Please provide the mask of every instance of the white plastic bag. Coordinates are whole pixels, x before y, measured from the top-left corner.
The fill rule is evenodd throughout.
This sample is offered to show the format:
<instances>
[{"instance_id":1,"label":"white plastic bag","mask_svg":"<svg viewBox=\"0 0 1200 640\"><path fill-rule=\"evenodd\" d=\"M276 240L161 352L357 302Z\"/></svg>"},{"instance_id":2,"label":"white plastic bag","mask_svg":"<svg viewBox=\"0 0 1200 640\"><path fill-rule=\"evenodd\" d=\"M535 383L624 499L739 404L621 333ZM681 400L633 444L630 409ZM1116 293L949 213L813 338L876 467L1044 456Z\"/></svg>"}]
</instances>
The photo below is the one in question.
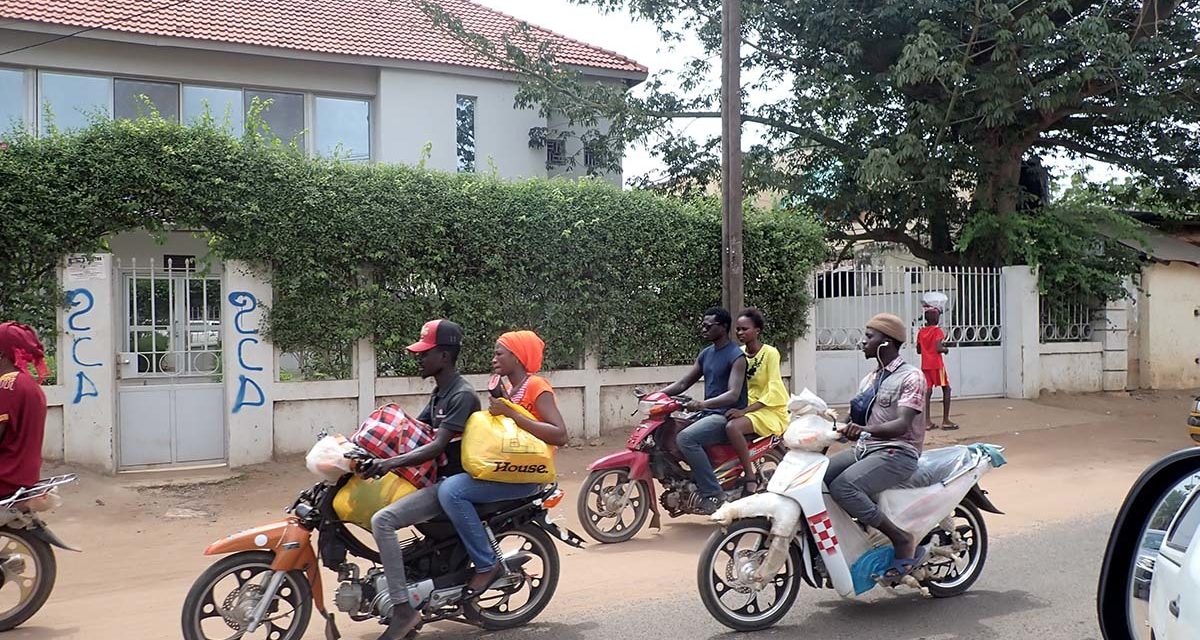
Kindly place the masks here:
<instances>
[{"instance_id":1,"label":"white plastic bag","mask_svg":"<svg viewBox=\"0 0 1200 640\"><path fill-rule=\"evenodd\" d=\"M920 539L952 513L961 500L992 466L986 456L972 456L969 461L970 470L944 485L940 481L923 488L902 488L885 491L880 496L878 502L881 509L897 526Z\"/></svg>"},{"instance_id":2,"label":"white plastic bag","mask_svg":"<svg viewBox=\"0 0 1200 640\"><path fill-rule=\"evenodd\" d=\"M806 388L798 395L793 396L788 406L791 421L783 436L784 446L791 450L819 451L840 439L840 434L834 430L837 415L823 400L810 390Z\"/></svg>"},{"instance_id":3,"label":"white plastic bag","mask_svg":"<svg viewBox=\"0 0 1200 640\"><path fill-rule=\"evenodd\" d=\"M306 456L306 465L309 471L328 482L335 482L344 475L352 471L351 462L344 454L353 446L341 435L331 435L320 439L310 450Z\"/></svg>"}]
</instances>

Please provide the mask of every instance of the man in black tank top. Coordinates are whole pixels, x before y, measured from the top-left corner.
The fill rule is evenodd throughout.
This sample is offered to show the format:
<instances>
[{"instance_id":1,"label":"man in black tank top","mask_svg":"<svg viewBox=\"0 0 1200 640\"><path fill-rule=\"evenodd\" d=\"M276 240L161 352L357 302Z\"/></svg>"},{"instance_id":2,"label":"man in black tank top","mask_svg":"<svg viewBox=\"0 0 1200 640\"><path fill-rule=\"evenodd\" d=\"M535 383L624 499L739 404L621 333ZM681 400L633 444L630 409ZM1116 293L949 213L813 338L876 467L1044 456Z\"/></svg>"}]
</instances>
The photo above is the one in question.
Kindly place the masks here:
<instances>
[{"instance_id":1,"label":"man in black tank top","mask_svg":"<svg viewBox=\"0 0 1200 640\"><path fill-rule=\"evenodd\" d=\"M746 360L743 350L730 339L732 320L730 312L718 306L705 311L700 327L702 336L711 344L700 353L689 372L678 381L660 391L668 395L677 395L686 391L703 378L705 385L705 399L688 403L686 409L701 412L703 417L678 434L676 441L688 464L702 499L697 507L700 512L706 514L714 513L724 501L724 495L705 448L717 444L728 442L725 413L730 409L747 407Z\"/></svg>"}]
</instances>

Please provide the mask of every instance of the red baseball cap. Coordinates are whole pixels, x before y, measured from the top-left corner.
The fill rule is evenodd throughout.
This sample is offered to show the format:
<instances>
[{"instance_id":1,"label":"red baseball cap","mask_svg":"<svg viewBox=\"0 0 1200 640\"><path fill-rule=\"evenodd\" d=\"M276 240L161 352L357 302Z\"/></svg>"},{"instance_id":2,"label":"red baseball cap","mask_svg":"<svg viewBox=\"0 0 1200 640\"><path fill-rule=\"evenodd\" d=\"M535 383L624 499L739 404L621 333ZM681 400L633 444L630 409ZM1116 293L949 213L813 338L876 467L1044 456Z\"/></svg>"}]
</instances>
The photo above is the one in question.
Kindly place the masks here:
<instances>
[{"instance_id":1,"label":"red baseball cap","mask_svg":"<svg viewBox=\"0 0 1200 640\"><path fill-rule=\"evenodd\" d=\"M439 319L430 321L424 324L422 328L419 341L408 346L406 350L417 353L425 352L440 346L461 346L463 335L463 331L460 325L450 320Z\"/></svg>"}]
</instances>

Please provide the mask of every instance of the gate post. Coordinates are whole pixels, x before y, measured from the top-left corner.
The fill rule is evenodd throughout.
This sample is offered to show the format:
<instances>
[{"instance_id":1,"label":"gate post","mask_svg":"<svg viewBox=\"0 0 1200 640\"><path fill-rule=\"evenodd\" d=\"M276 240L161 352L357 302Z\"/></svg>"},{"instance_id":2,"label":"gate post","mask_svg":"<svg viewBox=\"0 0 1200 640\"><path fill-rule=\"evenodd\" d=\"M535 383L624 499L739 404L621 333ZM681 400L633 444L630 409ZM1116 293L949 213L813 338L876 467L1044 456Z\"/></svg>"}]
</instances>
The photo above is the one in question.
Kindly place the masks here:
<instances>
[{"instance_id":1,"label":"gate post","mask_svg":"<svg viewBox=\"0 0 1200 640\"><path fill-rule=\"evenodd\" d=\"M1002 286L1004 301L1002 342L1004 357L1006 397L1017 399L1032 399L1040 396L1040 359L1041 355L1039 301L1040 297L1036 271L1028 266L1003 267L1002 276Z\"/></svg>"},{"instance_id":2,"label":"gate post","mask_svg":"<svg viewBox=\"0 0 1200 640\"><path fill-rule=\"evenodd\" d=\"M58 356L64 391L63 420L63 458L66 462L98 467L109 473L116 469L116 334L115 323L120 306L115 303L116 279L113 275L112 254L75 254L67 257L61 283L66 294L66 308L61 311L60 325L63 332L62 349Z\"/></svg>"},{"instance_id":3,"label":"gate post","mask_svg":"<svg viewBox=\"0 0 1200 640\"><path fill-rule=\"evenodd\" d=\"M817 369L816 362L817 358L816 313L816 299L815 294L811 299L806 321L807 331L792 343L790 356L791 364L791 391L794 396L807 388L817 393Z\"/></svg>"},{"instance_id":4,"label":"gate post","mask_svg":"<svg viewBox=\"0 0 1200 640\"><path fill-rule=\"evenodd\" d=\"M222 324L223 364L226 405L228 459L230 468L271 461L274 445L273 422L273 391L276 378L276 360L273 346L260 331L265 314L264 307L273 301L272 287L267 277L246 262L231 260L225 263L224 274L225 279Z\"/></svg>"},{"instance_id":5,"label":"gate post","mask_svg":"<svg viewBox=\"0 0 1200 640\"><path fill-rule=\"evenodd\" d=\"M355 361L358 381L358 421L363 420L377 408L376 392L377 358L373 342L370 338L357 341Z\"/></svg>"}]
</instances>

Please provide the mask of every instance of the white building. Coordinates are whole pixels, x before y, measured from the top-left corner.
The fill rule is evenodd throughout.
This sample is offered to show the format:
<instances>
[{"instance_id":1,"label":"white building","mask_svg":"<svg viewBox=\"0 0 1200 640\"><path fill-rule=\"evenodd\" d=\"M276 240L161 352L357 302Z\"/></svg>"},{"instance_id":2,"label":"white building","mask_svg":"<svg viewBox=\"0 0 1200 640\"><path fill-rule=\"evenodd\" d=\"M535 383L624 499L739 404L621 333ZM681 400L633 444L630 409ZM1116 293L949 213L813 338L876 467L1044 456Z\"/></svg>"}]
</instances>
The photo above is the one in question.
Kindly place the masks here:
<instances>
[{"instance_id":1,"label":"white building","mask_svg":"<svg viewBox=\"0 0 1200 640\"><path fill-rule=\"evenodd\" d=\"M518 82L495 62L480 58L423 14L417 0L190 0L172 3L144 0L9 0L0 4L0 131L17 122L35 131L51 124L68 129L85 124L90 115L133 117L145 109L144 95L164 117L192 121L208 111L240 133L246 111L255 99L273 101L263 116L274 133L286 140L295 139L312 154L329 154L340 148L349 157L396 163L417 163L443 171L496 169L502 177L533 177L564 173L563 157L579 156L578 173L586 168L577 137L536 150L529 146L529 130L551 124L536 111L513 108ZM646 77L646 68L629 59L542 29L533 29L538 39L549 42L559 62L594 79L634 86ZM496 40L514 33L518 20L465 0L445 0L441 6L462 20L464 28ZM457 122L461 113L467 123L461 132Z\"/></svg>"},{"instance_id":2,"label":"white building","mask_svg":"<svg viewBox=\"0 0 1200 640\"><path fill-rule=\"evenodd\" d=\"M254 101L271 102L262 116L274 134L318 155L338 153L355 160L423 164L435 170L495 172L508 179L569 173L564 158L579 157L573 176L586 172L587 156L576 136L536 149L530 147L530 130L558 125L537 112L513 107L519 81L494 62L478 57L431 21L413 0L5 0L0 1L0 134L18 125L32 132L81 127L93 117L135 117L146 110L146 98L163 117L188 123L209 114L239 133ZM204 237L178 230L160 242L141 231L110 238L111 255L69 257L61 277L70 307L60 315L58 384L46 388L50 404L44 453L49 458L119 470L215 464L245 465L306 449L314 432L325 427L347 432L377 401L419 402L426 389L422 382L397 379L375 383L374 357L369 344L357 345L349 380L294 382L279 374L286 357L257 332L263 308L272 301L269 282L243 265L212 263L203 271L193 266L209 252ZM535 27L534 35L550 44L559 62L597 80L631 87L646 78L646 68L622 56ZM497 40L517 29L518 20L464 0L441 0L468 30ZM598 409L592 409L591 432L598 431Z\"/></svg>"}]
</instances>

